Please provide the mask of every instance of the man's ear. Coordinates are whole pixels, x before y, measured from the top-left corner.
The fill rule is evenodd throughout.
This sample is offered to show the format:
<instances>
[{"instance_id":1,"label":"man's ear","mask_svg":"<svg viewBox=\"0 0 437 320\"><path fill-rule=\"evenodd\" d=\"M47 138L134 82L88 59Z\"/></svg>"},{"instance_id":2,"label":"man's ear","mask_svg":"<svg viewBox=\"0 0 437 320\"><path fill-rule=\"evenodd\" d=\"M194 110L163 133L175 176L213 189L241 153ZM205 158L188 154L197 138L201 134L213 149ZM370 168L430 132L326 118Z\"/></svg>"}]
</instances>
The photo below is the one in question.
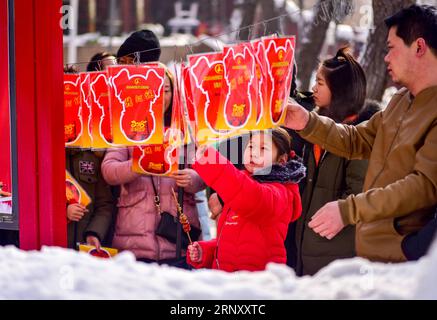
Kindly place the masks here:
<instances>
[{"instance_id":1,"label":"man's ear","mask_svg":"<svg viewBox=\"0 0 437 320\"><path fill-rule=\"evenodd\" d=\"M427 46L426 41L422 38L418 38L416 41L416 56L421 57L426 53Z\"/></svg>"}]
</instances>

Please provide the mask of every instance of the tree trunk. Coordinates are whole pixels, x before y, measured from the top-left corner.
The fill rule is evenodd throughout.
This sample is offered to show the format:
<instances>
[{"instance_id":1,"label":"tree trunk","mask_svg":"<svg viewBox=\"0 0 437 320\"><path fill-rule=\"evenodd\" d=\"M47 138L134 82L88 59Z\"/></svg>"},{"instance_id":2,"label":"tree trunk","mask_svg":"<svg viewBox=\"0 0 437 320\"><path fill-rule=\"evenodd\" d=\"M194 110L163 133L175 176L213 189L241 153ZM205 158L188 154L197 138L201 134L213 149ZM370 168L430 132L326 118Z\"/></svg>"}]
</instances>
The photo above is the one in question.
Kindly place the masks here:
<instances>
[{"instance_id":1,"label":"tree trunk","mask_svg":"<svg viewBox=\"0 0 437 320\"><path fill-rule=\"evenodd\" d=\"M367 42L367 46L362 59L362 64L367 77L367 98L374 99L378 101L381 101L389 79L386 69L386 65L384 61L384 57L386 53L386 42L388 31L383 20L403 8L415 3L415 0L398 0L394 1L374 0L372 2L374 17L374 29L369 34Z\"/></svg>"},{"instance_id":2,"label":"tree trunk","mask_svg":"<svg viewBox=\"0 0 437 320\"><path fill-rule=\"evenodd\" d=\"M238 35L236 35L237 39L244 40L248 40L251 30L250 26L246 28L244 27L249 26L253 24L255 16L256 8L258 4L258 0L245 0L243 5L242 5L241 9L243 16L242 22L241 23L240 28L244 28L245 29L240 30L240 31Z\"/></svg>"},{"instance_id":3,"label":"tree trunk","mask_svg":"<svg viewBox=\"0 0 437 320\"><path fill-rule=\"evenodd\" d=\"M272 0L260 0L262 16L261 19L264 20L268 20L279 16L280 14L275 6L274 1ZM270 35L275 33L279 34L281 30L280 29L279 27L281 22L279 17L278 19L271 20L266 22L266 30L265 28L266 34L264 35Z\"/></svg>"},{"instance_id":4,"label":"tree trunk","mask_svg":"<svg viewBox=\"0 0 437 320\"><path fill-rule=\"evenodd\" d=\"M280 26L280 18L276 19L280 14L274 4L274 0L245 0L243 7L242 5L243 19L240 28L245 28L240 31L239 36L240 40L248 40L250 36L251 40L258 35L254 34L256 29L260 30L262 36L264 36L276 33L281 33ZM251 26L259 21L255 21L256 10L259 3L261 7L261 21L265 20L269 20L263 25L259 25L255 28Z\"/></svg>"},{"instance_id":5,"label":"tree trunk","mask_svg":"<svg viewBox=\"0 0 437 320\"><path fill-rule=\"evenodd\" d=\"M299 50L297 62L298 64L298 77L301 83L299 88L304 91L308 90L312 73L317 64L317 59L323 45L328 27L331 20L331 15L326 13L332 12L332 5L330 0L319 0L317 4L314 8L314 19L307 34L304 37L301 42L301 49Z\"/></svg>"}]
</instances>

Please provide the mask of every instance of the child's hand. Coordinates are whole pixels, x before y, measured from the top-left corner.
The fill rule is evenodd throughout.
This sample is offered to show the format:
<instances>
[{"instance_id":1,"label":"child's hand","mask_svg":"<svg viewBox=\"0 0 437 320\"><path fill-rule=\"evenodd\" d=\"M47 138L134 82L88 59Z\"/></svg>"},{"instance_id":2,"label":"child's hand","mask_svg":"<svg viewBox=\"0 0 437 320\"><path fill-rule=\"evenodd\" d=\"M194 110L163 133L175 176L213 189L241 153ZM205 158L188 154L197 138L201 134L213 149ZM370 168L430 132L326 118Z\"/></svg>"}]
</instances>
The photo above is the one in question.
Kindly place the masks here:
<instances>
[{"instance_id":1,"label":"child's hand","mask_svg":"<svg viewBox=\"0 0 437 320\"><path fill-rule=\"evenodd\" d=\"M67 218L71 221L75 221L77 222L81 220L85 214L86 212L87 214L88 210L87 208L77 203L73 204L70 204L67 208Z\"/></svg>"},{"instance_id":2,"label":"child's hand","mask_svg":"<svg viewBox=\"0 0 437 320\"><path fill-rule=\"evenodd\" d=\"M87 245L90 245L96 247L97 251L100 251L101 245L99 239L96 237L91 235L86 237L86 241Z\"/></svg>"},{"instance_id":3,"label":"child's hand","mask_svg":"<svg viewBox=\"0 0 437 320\"><path fill-rule=\"evenodd\" d=\"M169 176L174 179L175 179L176 183L177 186L183 188L188 187L192 184L192 180L189 169L182 169L184 170L179 170L170 174Z\"/></svg>"},{"instance_id":4,"label":"child's hand","mask_svg":"<svg viewBox=\"0 0 437 320\"><path fill-rule=\"evenodd\" d=\"M211 212L211 219L216 220L218 216L219 216L223 209L223 208L219 200L217 193L213 193L210 197L208 201L208 205Z\"/></svg>"},{"instance_id":5,"label":"child's hand","mask_svg":"<svg viewBox=\"0 0 437 320\"><path fill-rule=\"evenodd\" d=\"M196 151L195 161L197 161L203 158L205 152L208 147L208 145L201 145L203 146L199 146Z\"/></svg>"},{"instance_id":6,"label":"child's hand","mask_svg":"<svg viewBox=\"0 0 437 320\"><path fill-rule=\"evenodd\" d=\"M188 250L191 261L197 263L201 262L203 253L200 245L198 242L194 242L193 244L188 246Z\"/></svg>"}]
</instances>

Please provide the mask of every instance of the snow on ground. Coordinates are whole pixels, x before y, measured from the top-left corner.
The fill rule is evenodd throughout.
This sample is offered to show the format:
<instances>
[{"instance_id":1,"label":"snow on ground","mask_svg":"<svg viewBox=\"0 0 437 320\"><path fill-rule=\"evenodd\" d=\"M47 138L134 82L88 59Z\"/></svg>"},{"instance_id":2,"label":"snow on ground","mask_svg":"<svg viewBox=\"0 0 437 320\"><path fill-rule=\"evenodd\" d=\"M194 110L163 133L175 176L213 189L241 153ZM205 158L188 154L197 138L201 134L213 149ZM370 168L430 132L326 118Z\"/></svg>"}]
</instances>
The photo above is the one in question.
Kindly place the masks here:
<instances>
[{"instance_id":1,"label":"snow on ground","mask_svg":"<svg viewBox=\"0 0 437 320\"><path fill-rule=\"evenodd\" d=\"M44 247L41 252L25 252L11 246L0 248L0 299L248 299L252 300L269 299L437 299L437 244L430 255L417 262L412 262L401 264L388 264L372 263L360 258L337 261L326 267L313 277L297 278L292 270L282 265L270 264L265 272L249 272L227 273L219 271L205 270L188 271L154 264L137 263L132 254L125 252L110 260L105 260L92 257L86 254L60 248Z\"/></svg>"}]
</instances>

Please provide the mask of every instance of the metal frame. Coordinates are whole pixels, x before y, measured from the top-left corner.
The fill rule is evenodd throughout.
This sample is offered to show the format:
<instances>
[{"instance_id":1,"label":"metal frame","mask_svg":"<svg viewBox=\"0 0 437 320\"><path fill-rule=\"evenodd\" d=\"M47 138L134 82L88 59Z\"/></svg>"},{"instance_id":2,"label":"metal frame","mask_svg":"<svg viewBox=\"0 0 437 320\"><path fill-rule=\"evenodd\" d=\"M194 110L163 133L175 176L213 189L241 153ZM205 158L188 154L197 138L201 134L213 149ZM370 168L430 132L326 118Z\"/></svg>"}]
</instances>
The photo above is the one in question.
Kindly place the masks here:
<instances>
[{"instance_id":1,"label":"metal frame","mask_svg":"<svg viewBox=\"0 0 437 320\"><path fill-rule=\"evenodd\" d=\"M7 230L18 230L19 219L18 210L18 204L17 199L18 191L17 184L13 182L17 180L16 149L16 142L15 125L16 121L15 116L15 71L14 67L15 65L14 29L13 24L8 23L9 21L13 21L14 17L14 0L10 0L6 3L7 13L7 18L8 30L7 34L8 46L7 68L9 72L8 81L9 94L10 138L11 162L11 178L13 198L12 200L13 204L12 214L0 214L0 229Z\"/></svg>"}]
</instances>

